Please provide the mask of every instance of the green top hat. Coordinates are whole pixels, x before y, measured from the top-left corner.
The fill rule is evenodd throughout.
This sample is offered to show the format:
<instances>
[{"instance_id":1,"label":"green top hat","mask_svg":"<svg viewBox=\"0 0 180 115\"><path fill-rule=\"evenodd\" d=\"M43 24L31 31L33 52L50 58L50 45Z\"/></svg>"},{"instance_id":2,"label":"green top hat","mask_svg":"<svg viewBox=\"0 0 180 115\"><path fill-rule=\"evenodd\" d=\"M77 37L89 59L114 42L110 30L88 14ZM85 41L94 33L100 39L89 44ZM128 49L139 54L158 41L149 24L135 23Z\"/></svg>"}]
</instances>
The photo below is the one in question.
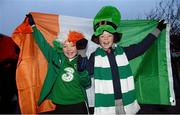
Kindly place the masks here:
<instances>
[{"instance_id":1,"label":"green top hat","mask_svg":"<svg viewBox=\"0 0 180 115\"><path fill-rule=\"evenodd\" d=\"M114 34L118 35L114 38L114 42L116 43L119 42L121 37L121 33L118 31L117 30L118 27L120 23L121 17L120 13L118 9L112 6L104 6L97 14L94 19L93 24L94 29L94 33L91 40L96 43L99 44L98 36L102 34L104 32L102 31L107 31L113 34Z\"/></svg>"}]
</instances>

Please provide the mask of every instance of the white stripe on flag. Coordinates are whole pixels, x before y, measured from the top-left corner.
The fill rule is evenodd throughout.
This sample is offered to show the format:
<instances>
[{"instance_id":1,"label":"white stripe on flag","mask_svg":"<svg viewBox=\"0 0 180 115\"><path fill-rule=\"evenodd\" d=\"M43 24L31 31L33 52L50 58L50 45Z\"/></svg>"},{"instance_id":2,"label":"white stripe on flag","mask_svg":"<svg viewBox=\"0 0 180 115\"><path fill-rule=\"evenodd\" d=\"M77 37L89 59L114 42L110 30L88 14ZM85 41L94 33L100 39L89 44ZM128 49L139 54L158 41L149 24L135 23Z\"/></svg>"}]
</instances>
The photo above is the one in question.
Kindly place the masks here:
<instances>
[{"instance_id":1,"label":"white stripe on flag","mask_svg":"<svg viewBox=\"0 0 180 115\"><path fill-rule=\"evenodd\" d=\"M134 90L134 77L132 76L130 76L126 79L122 79L120 80L122 93L125 93L129 91Z\"/></svg>"},{"instance_id":2,"label":"white stripe on flag","mask_svg":"<svg viewBox=\"0 0 180 115\"><path fill-rule=\"evenodd\" d=\"M60 40L67 36L69 31L76 31L80 32L84 34L86 39L88 39L88 43L87 54L89 57L91 53L96 49L98 45L97 45L91 41L91 36L92 36L94 31L93 28L93 20L89 18L85 18L79 17L69 16L59 15L59 25L60 31L58 37L59 40L57 41L62 41ZM89 47L90 45L90 49Z\"/></svg>"},{"instance_id":3,"label":"white stripe on flag","mask_svg":"<svg viewBox=\"0 0 180 115\"><path fill-rule=\"evenodd\" d=\"M116 58L117 66L125 66L129 64L129 63L125 54L124 52L122 55L117 55Z\"/></svg>"},{"instance_id":4,"label":"white stripe on flag","mask_svg":"<svg viewBox=\"0 0 180 115\"><path fill-rule=\"evenodd\" d=\"M94 114L97 115L113 115L111 114L115 115L115 107L95 107Z\"/></svg>"},{"instance_id":5,"label":"white stripe on flag","mask_svg":"<svg viewBox=\"0 0 180 115\"><path fill-rule=\"evenodd\" d=\"M169 43L170 44L169 37L170 35L169 36L170 27L170 26L171 25L167 24L166 31L166 49L167 63L168 74L169 84L170 96L169 100L172 106L173 104L175 107L176 103L174 91L173 82L172 69L171 64L170 51L170 47Z\"/></svg>"},{"instance_id":6,"label":"white stripe on flag","mask_svg":"<svg viewBox=\"0 0 180 115\"><path fill-rule=\"evenodd\" d=\"M112 80L99 80L95 79L95 85L96 89L95 87L95 93L108 94L114 94L113 85Z\"/></svg>"}]
</instances>

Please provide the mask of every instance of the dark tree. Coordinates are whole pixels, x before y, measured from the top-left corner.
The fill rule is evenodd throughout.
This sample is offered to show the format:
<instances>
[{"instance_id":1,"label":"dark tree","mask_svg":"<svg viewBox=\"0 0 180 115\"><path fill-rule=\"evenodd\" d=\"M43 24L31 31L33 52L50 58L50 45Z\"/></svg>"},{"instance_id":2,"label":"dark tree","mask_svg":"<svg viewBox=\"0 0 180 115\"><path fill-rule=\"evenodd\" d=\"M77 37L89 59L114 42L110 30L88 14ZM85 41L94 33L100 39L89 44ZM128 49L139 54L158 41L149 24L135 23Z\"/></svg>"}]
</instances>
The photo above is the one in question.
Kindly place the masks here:
<instances>
[{"instance_id":1,"label":"dark tree","mask_svg":"<svg viewBox=\"0 0 180 115\"><path fill-rule=\"evenodd\" d=\"M164 19L169 23L171 27L170 32L170 37L177 38L175 39L180 39L180 0L163 0L155 7L157 8L152 9L147 15L146 13L147 19L156 19L161 20L159 19Z\"/></svg>"}]
</instances>

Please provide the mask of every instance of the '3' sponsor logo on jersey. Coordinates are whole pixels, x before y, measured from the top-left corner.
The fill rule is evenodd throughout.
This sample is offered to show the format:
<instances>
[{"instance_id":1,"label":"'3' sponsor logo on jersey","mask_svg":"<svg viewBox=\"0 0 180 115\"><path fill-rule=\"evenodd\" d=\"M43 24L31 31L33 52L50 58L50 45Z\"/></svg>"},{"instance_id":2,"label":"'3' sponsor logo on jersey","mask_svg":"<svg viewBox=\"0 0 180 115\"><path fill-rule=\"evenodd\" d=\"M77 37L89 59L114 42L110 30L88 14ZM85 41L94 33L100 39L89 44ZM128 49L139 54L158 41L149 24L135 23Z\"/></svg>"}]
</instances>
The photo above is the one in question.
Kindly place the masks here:
<instances>
[{"instance_id":1,"label":"'3' sponsor logo on jersey","mask_svg":"<svg viewBox=\"0 0 180 115\"><path fill-rule=\"evenodd\" d=\"M73 72L74 74L74 69L70 67L68 67L64 69L65 72L62 76L62 80L66 82L68 82L72 81L74 77Z\"/></svg>"}]
</instances>

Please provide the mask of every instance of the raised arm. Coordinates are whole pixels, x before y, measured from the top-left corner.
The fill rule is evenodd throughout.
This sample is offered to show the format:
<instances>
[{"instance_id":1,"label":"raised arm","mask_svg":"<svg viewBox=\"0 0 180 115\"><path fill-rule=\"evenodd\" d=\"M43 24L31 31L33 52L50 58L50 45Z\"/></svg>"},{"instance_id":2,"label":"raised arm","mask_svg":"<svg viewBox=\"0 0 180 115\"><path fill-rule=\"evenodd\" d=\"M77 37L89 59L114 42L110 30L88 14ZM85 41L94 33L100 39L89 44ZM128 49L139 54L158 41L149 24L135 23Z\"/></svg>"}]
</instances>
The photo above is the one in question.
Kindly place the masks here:
<instances>
[{"instance_id":1,"label":"raised arm","mask_svg":"<svg viewBox=\"0 0 180 115\"><path fill-rule=\"evenodd\" d=\"M158 37L161 31L165 28L166 28L166 24L164 24L164 20L163 20L159 22L157 28L152 32L145 37L140 43L131 45L127 47L125 47L123 48L127 56L128 60L134 59L135 58L143 54L153 43Z\"/></svg>"},{"instance_id":2,"label":"raised arm","mask_svg":"<svg viewBox=\"0 0 180 115\"><path fill-rule=\"evenodd\" d=\"M93 73L94 67L94 61L93 56L94 58L94 53L92 53L89 60L88 59L86 53L87 44L87 40L85 39L83 39L79 41L76 43L76 45L78 52L79 56L78 57L78 61L77 65L78 71L82 72L83 71L85 70L88 71L89 75L93 75L94 71Z\"/></svg>"},{"instance_id":3,"label":"raised arm","mask_svg":"<svg viewBox=\"0 0 180 115\"><path fill-rule=\"evenodd\" d=\"M78 71L82 71L86 69L91 77L94 73L94 61L95 53L92 53L89 59L88 60L87 56L85 57L79 56L78 59L78 65L77 68L78 66Z\"/></svg>"},{"instance_id":4,"label":"raised arm","mask_svg":"<svg viewBox=\"0 0 180 115\"><path fill-rule=\"evenodd\" d=\"M89 88L91 85L91 78L90 78L88 70L86 66L88 65L88 60L86 55L86 51L88 42L88 40L87 40L84 38L82 39L78 41L77 40L76 46L78 53L77 68L77 69L79 73L80 81L81 85L85 88Z\"/></svg>"},{"instance_id":5,"label":"raised arm","mask_svg":"<svg viewBox=\"0 0 180 115\"><path fill-rule=\"evenodd\" d=\"M53 56L55 56L56 52L55 51L45 39L41 32L39 31L35 25L34 19L33 18L31 14L26 15L28 16L29 20L29 24L32 26L33 32L32 34L36 42L43 54L46 58L48 62L52 60Z\"/></svg>"}]
</instances>

